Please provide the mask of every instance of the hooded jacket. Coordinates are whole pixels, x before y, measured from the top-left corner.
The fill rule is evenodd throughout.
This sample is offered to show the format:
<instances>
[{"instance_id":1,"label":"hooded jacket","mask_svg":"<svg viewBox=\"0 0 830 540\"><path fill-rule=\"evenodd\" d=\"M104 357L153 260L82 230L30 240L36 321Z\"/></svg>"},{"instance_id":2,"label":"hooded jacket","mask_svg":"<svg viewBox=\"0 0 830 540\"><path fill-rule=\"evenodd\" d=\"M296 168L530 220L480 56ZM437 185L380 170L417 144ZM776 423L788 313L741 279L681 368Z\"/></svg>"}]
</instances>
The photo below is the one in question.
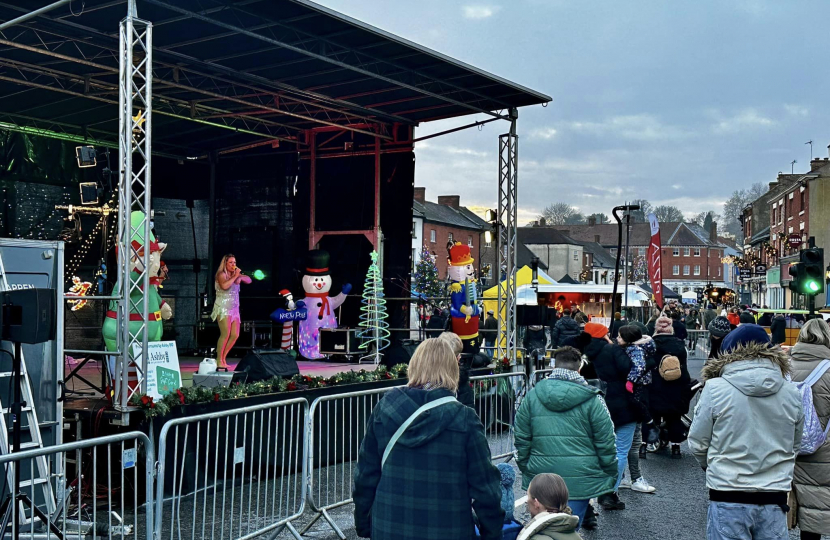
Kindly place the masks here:
<instances>
[{"instance_id":1,"label":"hooded jacket","mask_svg":"<svg viewBox=\"0 0 830 540\"><path fill-rule=\"evenodd\" d=\"M653 337L656 348L654 358L656 365L652 379L652 383L649 387L649 405L653 416L680 415L688 413L690 393L690 376L687 365L687 353L684 343L673 335L659 334ZM667 355L676 356L680 362L681 374L680 378L674 381L666 381L660 376L659 371L660 361Z\"/></svg>"},{"instance_id":2,"label":"hooded jacket","mask_svg":"<svg viewBox=\"0 0 830 540\"><path fill-rule=\"evenodd\" d=\"M397 388L388 392L375 407L369 420L365 437L361 445L354 477L353 493L355 526L358 536L381 540L422 540L426 538L441 540L473 540L475 536L472 507L478 517L482 540L501 540L504 513L501 507L500 472L492 465L483 426L472 409L457 402L452 402L424 412L412 423L398 440L381 470L381 460L387 445L398 428L424 403L453 395L445 389L426 390L410 388Z\"/></svg>"},{"instance_id":3,"label":"hooded jacket","mask_svg":"<svg viewBox=\"0 0 830 540\"><path fill-rule=\"evenodd\" d=\"M796 453L800 445L804 418L799 391L784 378L789 374L789 361L779 348L768 348L766 344L753 344L739 346L717 359L710 360L703 368L702 374L706 382L697 406L688 439L689 446L696 459L706 470L707 486L710 490L752 492L789 492L791 484Z\"/></svg>"},{"instance_id":4,"label":"hooded jacket","mask_svg":"<svg viewBox=\"0 0 830 540\"><path fill-rule=\"evenodd\" d=\"M798 503L798 525L803 530L830 535L830 466L830 441L826 443L811 455L797 456L794 474L794 486ZM792 380L797 382L805 380L821 361L830 358L830 349L822 345L799 342L791 349ZM812 387L813 402L822 426L826 426L830 419L830 371L827 371Z\"/></svg>"},{"instance_id":5,"label":"hooded jacket","mask_svg":"<svg viewBox=\"0 0 830 540\"><path fill-rule=\"evenodd\" d=\"M574 336L578 336L582 330L576 320L568 316L562 316L556 323L551 333L552 348L560 347L565 339Z\"/></svg>"},{"instance_id":6,"label":"hooded jacket","mask_svg":"<svg viewBox=\"0 0 830 540\"><path fill-rule=\"evenodd\" d=\"M773 318L770 324L771 341L776 344L780 344L786 342L786 330L787 324L784 316L780 314L776 314Z\"/></svg>"},{"instance_id":7,"label":"hooded jacket","mask_svg":"<svg viewBox=\"0 0 830 540\"><path fill-rule=\"evenodd\" d=\"M573 515L564 513L557 513L541 512L528 522L519 534L517 540L579 540L582 538L575 531L579 518Z\"/></svg>"},{"instance_id":8,"label":"hooded jacket","mask_svg":"<svg viewBox=\"0 0 830 540\"><path fill-rule=\"evenodd\" d=\"M598 389L579 382L548 378L538 382L522 402L515 420L515 445L517 452L517 464L522 474L523 489L527 489L533 477L541 473L557 473L565 480L572 500L588 499L613 491L617 473L617 464L613 424Z\"/></svg>"},{"instance_id":9,"label":"hooded jacket","mask_svg":"<svg viewBox=\"0 0 830 540\"><path fill-rule=\"evenodd\" d=\"M592 362L597 378L605 382L607 386L605 400L615 427L637 422L642 420L640 406L635 399L633 394L626 390L626 383L633 364L627 355L623 347L594 338L591 344L584 353Z\"/></svg>"}]
</instances>

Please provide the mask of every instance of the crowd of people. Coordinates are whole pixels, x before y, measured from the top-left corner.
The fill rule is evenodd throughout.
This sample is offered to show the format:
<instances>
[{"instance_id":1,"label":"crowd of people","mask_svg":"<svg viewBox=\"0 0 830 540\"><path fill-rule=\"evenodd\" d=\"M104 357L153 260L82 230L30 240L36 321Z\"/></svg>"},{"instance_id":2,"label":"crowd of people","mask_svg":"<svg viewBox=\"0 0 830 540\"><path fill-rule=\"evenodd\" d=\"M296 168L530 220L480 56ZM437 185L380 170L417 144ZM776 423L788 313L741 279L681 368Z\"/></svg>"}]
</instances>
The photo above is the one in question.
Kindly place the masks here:
<instances>
[{"instance_id":1,"label":"crowd of people","mask_svg":"<svg viewBox=\"0 0 830 540\"><path fill-rule=\"evenodd\" d=\"M787 538L788 525L799 525L802 540L812 540L830 532L830 447L824 444L830 412L830 358L830 327L821 319L805 321L795 346L785 351L748 310L718 314L712 305L692 314L675 305L655 313L646 324L615 318L610 329L576 311L560 319L551 330L551 372L527 393L517 411L514 424L516 460L531 519L517 535L521 540L578 539L580 530L599 527L595 499L605 512L625 510L621 489L652 493L658 490L645 479L639 465L649 449L665 448L670 458L681 459L680 444L687 440L691 453L705 471L709 500L707 538ZM411 359L408 387L391 390L373 410L361 448L354 481L355 522L358 536L376 539L500 539L512 525L514 469L503 464L501 471L492 464L483 427L476 414L457 336L446 332L421 344ZM713 350L702 371L703 389L690 426L687 420L694 384L687 367L688 330L709 329Z\"/></svg>"}]
</instances>

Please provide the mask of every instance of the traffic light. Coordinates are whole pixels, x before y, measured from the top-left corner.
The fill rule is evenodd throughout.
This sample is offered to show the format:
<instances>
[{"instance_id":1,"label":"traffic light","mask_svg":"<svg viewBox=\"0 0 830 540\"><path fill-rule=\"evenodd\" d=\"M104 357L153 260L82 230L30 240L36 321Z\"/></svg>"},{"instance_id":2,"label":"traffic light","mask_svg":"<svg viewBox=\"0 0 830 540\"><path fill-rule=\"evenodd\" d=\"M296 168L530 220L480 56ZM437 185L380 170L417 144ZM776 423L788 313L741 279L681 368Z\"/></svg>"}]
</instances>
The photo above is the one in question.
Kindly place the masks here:
<instances>
[{"instance_id":1,"label":"traffic light","mask_svg":"<svg viewBox=\"0 0 830 540\"><path fill-rule=\"evenodd\" d=\"M789 287L792 291L809 296L814 296L825 292L825 275L823 249L819 248L811 247L800 252L800 261L794 264L789 267L789 272L792 277Z\"/></svg>"}]
</instances>

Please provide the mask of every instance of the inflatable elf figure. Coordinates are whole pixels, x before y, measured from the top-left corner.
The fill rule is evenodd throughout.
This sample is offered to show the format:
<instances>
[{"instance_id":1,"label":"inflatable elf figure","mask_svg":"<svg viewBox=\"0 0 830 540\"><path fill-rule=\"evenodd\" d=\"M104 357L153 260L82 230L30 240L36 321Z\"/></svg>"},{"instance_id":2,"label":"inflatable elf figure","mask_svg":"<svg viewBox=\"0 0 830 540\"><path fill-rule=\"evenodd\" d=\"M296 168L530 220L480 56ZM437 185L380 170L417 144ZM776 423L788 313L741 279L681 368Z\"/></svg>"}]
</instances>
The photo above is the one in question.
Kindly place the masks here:
<instances>
[{"instance_id":1,"label":"inflatable elf figure","mask_svg":"<svg viewBox=\"0 0 830 540\"><path fill-rule=\"evenodd\" d=\"M143 308L143 300L146 293L148 300L148 312L147 323L148 341L160 341L163 333L163 321L172 318L173 314L171 307L161 298L155 285L152 280L152 276L158 276L161 265L161 255L167 244L157 243L151 231L149 242L145 242L142 224L145 215L141 212L135 211L131 213L131 230L135 230L130 241L135 251L127 249L127 256L131 256L130 265L132 279L138 279L142 268L143 250L149 247L150 253L148 271L151 277L151 284L147 292L141 287L131 291L130 302L129 327L132 335L139 332L143 315L137 311ZM105 344L108 351L118 351L118 334L120 330L117 325L117 302L111 301L107 312L102 331ZM137 381L135 366L131 365L129 371L129 387L135 388ZM120 370L121 366L116 364L113 369ZM112 295L118 295L121 291L114 291ZM127 282L121 286L130 286ZM116 398L120 389L116 389ZM139 256L134 255L137 251Z\"/></svg>"},{"instance_id":2,"label":"inflatable elf figure","mask_svg":"<svg viewBox=\"0 0 830 540\"><path fill-rule=\"evenodd\" d=\"M480 312L477 303L477 298L475 272L469 246L456 243L448 245L449 257L448 275L451 281L450 289L451 311L451 329L461 338L463 345L463 353L475 354L479 352L480 340L478 332Z\"/></svg>"}]
</instances>

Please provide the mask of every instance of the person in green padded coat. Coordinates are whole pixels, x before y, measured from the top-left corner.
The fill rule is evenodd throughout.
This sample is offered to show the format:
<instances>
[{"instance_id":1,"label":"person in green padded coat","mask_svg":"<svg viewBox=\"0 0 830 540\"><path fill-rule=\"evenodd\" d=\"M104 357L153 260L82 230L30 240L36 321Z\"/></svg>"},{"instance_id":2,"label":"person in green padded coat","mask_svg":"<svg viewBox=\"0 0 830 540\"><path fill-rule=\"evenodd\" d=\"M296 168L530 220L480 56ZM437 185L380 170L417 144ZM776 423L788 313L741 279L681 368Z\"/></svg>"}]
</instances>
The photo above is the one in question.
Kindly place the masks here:
<instances>
[{"instance_id":1,"label":"person in green padded coat","mask_svg":"<svg viewBox=\"0 0 830 540\"><path fill-rule=\"evenodd\" d=\"M172 318L172 309L160 296L153 282L152 278L158 276L161 263L161 255L167 244L157 243L154 235L151 231L149 240L150 258L148 270L151 280L150 290L146 292L148 299L148 315L147 322L148 342L161 341L163 330L163 321ZM130 266L133 279L137 278L142 268L143 263L141 257L148 244L144 240L144 231L141 225L144 218L144 213L134 210L131 214L131 228L135 231L131 237L132 249L127 249L127 255L131 257ZM119 329L117 325L117 302L111 300L106 316L102 330L105 346L108 351L118 351L117 343ZM130 301L129 325L131 334L135 334L140 331L142 315L138 310L143 308L143 300L145 293L140 287L131 292ZM118 295L121 291L113 291L113 295ZM121 370L120 365L115 368ZM117 394L121 389L116 389Z\"/></svg>"},{"instance_id":2,"label":"person in green padded coat","mask_svg":"<svg viewBox=\"0 0 830 540\"><path fill-rule=\"evenodd\" d=\"M549 377L537 383L522 402L515 420L515 444L517 452L517 464L522 474L523 489L527 489L535 475L554 472L563 478L570 493L569 505L581 525L590 499L613 491L618 474L614 430L611 418L599 390L589 385L579 373L582 360L581 353L573 347L565 346L554 351L554 368Z\"/></svg>"}]
</instances>

